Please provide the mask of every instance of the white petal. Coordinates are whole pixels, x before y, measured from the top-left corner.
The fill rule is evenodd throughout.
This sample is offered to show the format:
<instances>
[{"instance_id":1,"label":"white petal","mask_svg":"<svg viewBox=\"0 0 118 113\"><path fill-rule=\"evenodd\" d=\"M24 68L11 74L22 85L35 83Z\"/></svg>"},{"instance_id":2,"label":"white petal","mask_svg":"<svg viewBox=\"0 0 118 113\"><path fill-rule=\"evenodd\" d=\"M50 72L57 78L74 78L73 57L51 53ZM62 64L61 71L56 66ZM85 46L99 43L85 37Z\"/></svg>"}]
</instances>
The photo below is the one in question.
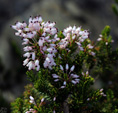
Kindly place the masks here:
<instances>
[{"instance_id":1,"label":"white petal","mask_svg":"<svg viewBox=\"0 0 118 113\"><path fill-rule=\"evenodd\" d=\"M15 33L16 36L20 36L20 33L18 32Z\"/></svg>"},{"instance_id":2,"label":"white petal","mask_svg":"<svg viewBox=\"0 0 118 113\"><path fill-rule=\"evenodd\" d=\"M45 31L42 35L42 36L46 36L46 35Z\"/></svg>"},{"instance_id":3,"label":"white petal","mask_svg":"<svg viewBox=\"0 0 118 113\"><path fill-rule=\"evenodd\" d=\"M47 56L46 61L50 63L51 61Z\"/></svg>"},{"instance_id":4,"label":"white petal","mask_svg":"<svg viewBox=\"0 0 118 113\"><path fill-rule=\"evenodd\" d=\"M32 50L32 47L28 46L27 46L23 48L25 50L23 51L28 51Z\"/></svg>"},{"instance_id":5,"label":"white petal","mask_svg":"<svg viewBox=\"0 0 118 113\"><path fill-rule=\"evenodd\" d=\"M63 67L61 66L63 65L60 65L60 69L63 71L64 71Z\"/></svg>"},{"instance_id":6,"label":"white petal","mask_svg":"<svg viewBox=\"0 0 118 113\"><path fill-rule=\"evenodd\" d=\"M35 102L32 100L28 101L33 104Z\"/></svg>"},{"instance_id":7,"label":"white petal","mask_svg":"<svg viewBox=\"0 0 118 113\"><path fill-rule=\"evenodd\" d=\"M75 39L75 35L71 37L73 38L72 39L74 40Z\"/></svg>"},{"instance_id":8,"label":"white petal","mask_svg":"<svg viewBox=\"0 0 118 113\"><path fill-rule=\"evenodd\" d=\"M55 79L54 82L60 81L59 80L59 79Z\"/></svg>"},{"instance_id":9,"label":"white petal","mask_svg":"<svg viewBox=\"0 0 118 113\"><path fill-rule=\"evenodd\" d=\"M79 47L80 50L83 51L84 51L84 48L83 47Z\"/></svg>"},{"instance_id":10,"label":"white petal","mask_svg":"<svg viewBox=\"0 0 118 113\"><path fill-rule=\"evenodd\" d=\"M16 30L17 30L17 29L16 25L12 25L11 27Z\"/></svg>"},{"instance_id":11,"label":"white petal","mask_svg":"<svg viewBox=\"0 0 118 113\"><path fill-rule=\"evenodd\" d=\"M27 57L29 58L30 57L30 53L28 52L26 53L22 56Z\"/></svg>"},{"instance_id":12,"label":"white petal","mask_svg":"<svg viewBox=\"0 0 118 113\"><path fill-rule=\"evenodd\" d=\"M42 98L41 101L42 103L44 100L44 98Z\"/></svg>"},{"instance_id":13,"label":"white petal","mask_svg":"<svg viewBox=\"0 0 118 113\"><path fill-rule=\"evenodd\" d=\"M86 39L88 38L88 36L84 36L81 38Z\"/></svg>"},{"instance_id":14,"label":"white petal","mask_svg":"<svg viewBox=\"0 0 118 113\"><path fill-rule=\"evenodd\" d=\"M52 48L48 48L47 51L51 53L52 52Z\"/></svg>"},{"instance_id":15,"label":"white petal","mask_svg":"<svg viewBox=\"0 0 118 113\"><path fill-rule=\"evenodd\" d=\"M34 69L35 69L35 66L33 62L31 60L27 65L27 66L29 70Z\"/></svg>"},{"instance_id":16,"label":"white petal","mask_svg":"<svg viewBox=\"0 0 118 113\"><path fill-rule=\"evenodd\" d=\"M71 30L75 31L76 30L76 26L73 26L73 29Z\"/></svg>"},{"instance_id":17,"label":"white petal","mask_svg":"<svg viewBox=\"0 0 118 113\"><path fill-rule=\"evenodd\" d=\"M55 109L53 112L54 113L56 113Z\"/></svg>"},{"instance_id":18,"label":"white petal","mask_svg":"<svg viewBox=\"0 0 118 113\"><path fill-rule=\"evenodd\" d=\"M28 97L31 98L29 99L34 101L34 98L32 96Z\"/></svg>"},{"instance_id":19,"label":"white petal","mask_svg":"<svg viewBox=\"0 0 118 113\"><path fill-rule=\"evenodd\" d=\"M35 52L33 52L32 55L32 60L35 60Z\"/></svg>"},{"instance_id":20,"label":"white petal","mask_svg":"<svg viewBox=\"0 0 118 113\"><path fill-rule=\"evenodd\" d=\"M53 78L59 78L59 76L55 74L52 74Z\"/></svg>"},{"instance_id":21,"label":"white petal","mask_svg":"<svg viewBox=\"0 0 118 113\"><path fill-rule=\"evenodd\" d=\"M32 17L29 18L29 23L33 22L32 21Z\"/></svg>"},{"instance_id":22,"label":"white petal","mask_svg":"<svg viewBox=\"0 0 118 113\"><path fill-rule=\"evenodd\" d=\"M43 64L46 69L48 66L48 62L46 60Z\"/></svg>"},{"instance_id":23,"label":"white petal","mask_svg":"<svg viewBox=\"0 0 118 113\"><path fill-rule=\"evenodd\" d=\"M71 82L74 84L78 83L77 82L73 80Z\"/></svg>"},{"instance_id":24,"label":"white petal","mask_svg":"<svg viewBox=\"0 0 118 113\"><path fill-rule=\"evenodd\" d=\"M80 46L81 46L81 43L80 42L76 42L77 45Z\"/></svg>"},{"instance_id":25,"label":"white petal","mask_svg":"<svg viewBox=\"0 0 118 113\"><path fill-rule=\"evenodd\" d=\"M87 75L90 73L87 71L86 74Z\"/></svg>"},{"instance_id":26,"label":"white petal","mask_svg":"<svg viewBox=\"0 0 118 113\"><path fill-rule=\"evenodd\" d=\"M62 89L66 87L67 86L62 86L59 88L63 88Z\"/></svg>"},{"instance_id":27,"label":"white petal","mask_svg":"<svg viewBox=\"0 0 118 113\"><path fill-rule=\"evenodd\" d=\"M100 89L100 92L104 91L103 90L103 89L104 88Z\"/></svg>"},{"instance_id":28,"label":"white petal","mask_svg":"<svg viewBox=\"0 0 118 113\"><path fill-rule=\"evenodd\" d=\"M66 85L66 81L64 81L63 83L64 87Z\"/></svg>"},{"instance_id":29,"label":"white petal","mask_svg":"<svg viewBox=\"0 0 118 113\"><path fill-rule=\"evenodd\" d=\"M46 39L44 40L48 40L50 37L50 36L48 36L44 38Z\"/></svg>"},{"instance_id":30,"label":"white petal","mask_svg":"<svg viewBox=\"0 0 118 113\"><path fill-rule=\"evenodd\" d=\"M43 46L44 40L40 39L39 38L39 43L38 41L39 46Z\"/></svg>"},{"instance_id":31,"label":"white petal","mask_svg":"<svg viewBox=\"0 0 118 113\"><path fill-rule=\"evenodd\" d=\"M90 53L92 54L90 55L95 56L95 53L93 52Z\"/></svg>"},{"instance_id":32,"label":"white petal","mask_svg":"<svg viewBox=\"0 0 118 113\"><path fill-rule=\"evenodd\" d=\"M38 70L39 72L40 66L39 64L36 68L37 72Z\"/></svg>"},{"instance_id":33,"label":"white petal","mask_svg":"<svg viewBox=\"0 0 118 113\"><path fill-rule=\"evenodd\" d=\"M23 62L24 67L29 61L29 59L25 59Z\"/></svg>"},{"instance_id":34,"label":"white petal","mask_svg":"<svg viewBox=\"0 0 118 113\"><path fill-rule=\"evenodd\" d=\"M43 21L41 15L38 19L39 22L42 22Z\"/></svg>"},{"instance_id":35,"label":"white petal","mask_svg":"<svg viewBox=\"0 0 118 113\"><path fill-rule=\"evenodd\" d=\"M75 67L75 65L73 65L70 70L71 72L74 71Z\"/></svg>"},{"instance_id":36,"label":"white petal","mask_svg":"<svg viewBox=\"0 0 118 113\"><path fill-rule=\"evenodd\" d=\"M57 29L56 28L52 28L54 29L51 29L51 34L53 35L57 33Z\"/></svg>"},{"instance_id":37,"label":"white petal","mask_svg":"<svg viewBox=\"0 0 118 113\"><path fill-rule=\"evenodd\" d=\"M80 30L79 35L83 35L83 33L85 32L81 31Z\"/></svg>"},{"instance_id":38,"label":"white petal","mask_svg":"<svg viewBox=\"0 0 118 113\"><path fill-rule=\"evenodd\" d=\"M66 70L70 69L69 68L69 65L67 63L66 65Z\"/></svg>"},{"instance_id":39,"label":"white petal","mask_svg":"<svg viewBox=\"0 0 118 113\"><path fill-rule=\"evenodd\" d=\"M79 76L75 74L71 74L71 77L74 78L78 78Z\"/></svg>"},{"instance_id":40,"label":"white petal","mask_svg":"<svg viewBox=\"0 0 118 113\"><path fill-rule=\"evenodd\" d=\"M24 28L24 31L29 31L29 28Z\"/></svg>"},{"instance_id":41,"label":"white petal","mask_svg":"<svg viewBox=\"0 0 118 113\"><path fill-rule=\"evenodd\" d=\"M56 97L54 97L53 100L54 102L56 99Z\"/></svg>"},{"instance_id":42,"label":"white petal","mask_svg":"<svg viewBox=\"0 0 118 113\"><path fill-rule=\"evenodd\" d=\"M103 38L98 38L97 41L101 41L102 39Z\"/></svg>"},{"instance_id":43,"label":"white petal","mask_svg":"<svg viewBox=\"0 0 118 113\"><path fill-rule=\"evenodd\" d=\"M35 65L38 66L39 64L39 60L35 60Z\"/></svg>"},{"instance_id":44,"label":"white petal","mask_svg":"<svg viewBox=\"0 0 118 113\"><path fill-rule=\"evenodd\" d=\"M80 79L75 79L76 82L79 83Z\"/></svg>"}]
</instances>

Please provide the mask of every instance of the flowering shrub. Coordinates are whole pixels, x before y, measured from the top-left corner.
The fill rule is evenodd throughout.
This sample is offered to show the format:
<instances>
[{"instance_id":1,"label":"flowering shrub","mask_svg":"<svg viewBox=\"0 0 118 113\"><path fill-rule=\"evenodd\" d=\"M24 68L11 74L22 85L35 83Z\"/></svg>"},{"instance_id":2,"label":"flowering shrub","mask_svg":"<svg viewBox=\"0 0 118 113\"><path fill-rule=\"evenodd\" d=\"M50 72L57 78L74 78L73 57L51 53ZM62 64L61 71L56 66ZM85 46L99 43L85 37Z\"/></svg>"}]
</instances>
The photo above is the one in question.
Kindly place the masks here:
<instances>
[{"instance_id":1,"label":"flowering shrub","mask_svg":"<svg viewBox=\"0 0 118 113\"><path fill-rule=\"evenodd\" d=\"M17 22L17 24L10 26L17 31L14 35L22 37L23 41L22 45L24 45L24 55L25 59L22 64L28 69L27 74L29 79L32 83L25 87L26 90L21 98L17 98L15 102L12 103L12 112L15 113L74 113L91 113L107 111L106 107L102 107L106 105L99 104L101 103L111 99L104 94L103 89L95 90L90 86L94 84L95 80L89 73L93 74L105 72L104 70L110 68L110 65L117 61L118 57L118 50L113 51L111 45L113 41L111 36L109 35L110 31L109 25L108 27L107 25L98 39L96 43L92 42L89 38L89 34L88 30L84 30L80 27L75 26L71 27L71 25L62 31L58 31L55 25L57 23L48 21L48 22L43 21L42 16L38 16L34 18L30 17L29 20L29 24ZM115 108L110 108L110 110L118 111L115 106ZM108 94L109 96L112 91L109 91Z\"/></svg>"}]
</instances>

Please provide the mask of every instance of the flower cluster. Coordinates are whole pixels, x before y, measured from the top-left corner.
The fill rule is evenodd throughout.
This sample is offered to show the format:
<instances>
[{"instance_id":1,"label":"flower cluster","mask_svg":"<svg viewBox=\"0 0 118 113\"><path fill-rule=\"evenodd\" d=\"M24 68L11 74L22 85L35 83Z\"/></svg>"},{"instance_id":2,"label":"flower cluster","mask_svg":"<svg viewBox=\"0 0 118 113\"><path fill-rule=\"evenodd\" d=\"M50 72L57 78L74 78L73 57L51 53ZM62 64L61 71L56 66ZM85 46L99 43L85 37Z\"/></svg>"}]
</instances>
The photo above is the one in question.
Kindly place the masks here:
<instances>
[{"instance_id":1,"label":"flower cluster","mask_svg":"<svg viewBox=\"0 0 118 113\"><path fill-rule=\"evenodd\" d=\"M84 40L88 38L89 34L87 30L82 31L81 27L76 28L76 26L71 27L70 25L69 27L68 27L65 29L64 29L63 33L65 37L65 38L61 40L60 44L60 48L65 48L69 45L73 45L71 44L76 43L77 44L79 49L82 51L84 50L81 43L85 41Z\"/></svg>"},{"instance_id":2,"label":"flower cluster","mask_svg":"<svg viewBox=\"0 0 118 113\"><path fill-rule=\"evenodd\" d=\"M60 65L60 69L62 72L62 76L56 74L52 74L53 79L54 77L54 82L63 81L63 85L59 88L65 88L67 83L71 82L71 83L75 84L79 83L80 79L77 79L80 77L76 74L72 73L74 70L75 68L74 64L70 69L69 71L69 65L67 64L66 63L65 70L62 65Z\"/></svg>"},{"instance_id":3,"label":"flower cluster","mask_svg":"<svg viewBox=\"0 0 118 113\"><path fill-rule=\"evenodd\" d=\"M115 41L113 40L109 40L105 39L103 35L100 34L98 39L96 40L99 42L103 40L105 43L105 45L108 45L108 43L113 43Z\"/></svg>"},{"instance_id":4,"label":"flower cluster","mask_svg":"<svg viewBox=\"0 0 118 113\"><path fill-rule=\"evenodd\" d=\"M57 32L57 28L53 27L55 26L55 22L51 23L50 21L46 22L43 21L41 16L33 18L31 17L29 18L29 22L28 26L25 22L22 23L18 22L14 25L10 26L14 29L18 31L14 34L23 38L23 43L21 44L25 45L24 50L26 53L22 56L26 57L26 58L23 63L23 65L28 67L29 70L34 69L36 69L38 71L40 68L40 63L43 63L44 67L47 68L52 69L52 66L56 65L54 61L55 54L57 51L55 47L55 42L59 40L59 39L56 34Z\"/></svg>"},{"instance_id":5,"label":"flower cluster","mask_svg":"<svg viewBox=\"0 0 118 113\"><path fill-rule=\"evenodd\" d=\"M37 113L37 111L31 108L32 109L28 109L30 110L25 112L26 113Z\"/></svg>"},{"instance_id":6,"label":"flower cluster","mask_svg":"<svg viewBox=\"0 0 118 113\"><path fill-rule=\"evenodd\" d=\"M100 88L100 95L105 96L107 95L105 93L104 95L103 89L104 91L103 87L101 90Z\"/></svg>"},{"instance_id":7,"label":"flower cluster","mask_svg":"<svg viewBox=\"0 0 118 113\"><path fill-rule=\"evenodd\" d=\"M48 68L51 70L53 66L56 66L55 60L56 54L59 48L69 50L69 46L76 44L79 50L84 51L85 48L84 48L82 43L89 37L89 34L87 30L82 30L81 27L77 27L75 26L73 27L69 26L68 28L64 29L62 33L64 37L62 38L58 36L57 27L56 29L55 24L57 23L48 21L47 22L43 21L42 17L40 16L38 16L34 18L30 17L29 20L29 24L27 25L24 21L23 23L19 22L18 22L14 25L10 26L17 31L17 32L14 34L23 38L23 42L22 45L26 46L23 48L24 52L25 52L23 56L26 58L23 62L23 65L27 67L28 67L29 70L35 70L35 68L38 72L43 65L44 68ZM90 43L89 45L88 43L87 48L90 49L90 54L94 56L95 54L96 53L92 52L93 46L92 47Z\"/></svg>"}]
</instances>

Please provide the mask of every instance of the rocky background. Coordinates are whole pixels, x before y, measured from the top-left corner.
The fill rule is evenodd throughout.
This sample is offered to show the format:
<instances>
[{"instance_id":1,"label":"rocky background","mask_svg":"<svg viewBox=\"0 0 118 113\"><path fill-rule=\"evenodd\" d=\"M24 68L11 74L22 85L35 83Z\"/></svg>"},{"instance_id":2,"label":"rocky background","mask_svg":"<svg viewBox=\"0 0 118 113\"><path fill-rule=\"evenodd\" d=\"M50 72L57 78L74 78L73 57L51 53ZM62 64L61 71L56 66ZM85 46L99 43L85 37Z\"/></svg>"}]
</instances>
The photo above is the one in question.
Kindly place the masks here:
<instances>
[{"instance_id":1,"label":"rocky background","mask_svg":"<svg viewBox=\"0 0 118 113\"><path fill-rule=\"evenodd\" d=\"M46 20L54 21L57 23L57 27L61 30L64 28L68 27L70 25L74 26L72 25L82 26L83 29L88 29L90 32L90 38L95 41L98 38L101 31L105 26L106 25L110 25L111 27L111 34L113 38L115 41L113 45L115 47L117 46L118 38L118 19L112 10L111 5L115 2L112 0L0 0L0 109L3 108L7 108L8 113L9 111L9 103L11 102L17 97L21 95L24 89L24 84L25 86L28 82L25 73L27 69L25 69L22 65L23 58L22 57L22 53L23 53L21 44L21 40L20 38L15 36L14 34L14 30L10 28L10 25L15 23L17 20L22 22L23 20L28 21L30 15L31 16L42 15L43 19Z\"/></svg>"}]
</instances>

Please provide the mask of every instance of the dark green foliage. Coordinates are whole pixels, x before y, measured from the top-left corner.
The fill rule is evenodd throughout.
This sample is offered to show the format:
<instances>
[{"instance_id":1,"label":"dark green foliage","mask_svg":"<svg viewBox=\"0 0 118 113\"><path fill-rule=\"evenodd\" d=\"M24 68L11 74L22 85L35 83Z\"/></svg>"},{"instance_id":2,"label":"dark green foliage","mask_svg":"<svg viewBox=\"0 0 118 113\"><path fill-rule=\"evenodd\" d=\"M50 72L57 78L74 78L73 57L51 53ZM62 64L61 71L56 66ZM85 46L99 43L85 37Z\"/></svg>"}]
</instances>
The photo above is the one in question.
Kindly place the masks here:
<instances>
[{"instance_id":1,"label":"dark green foliage","mask_svg":"<svg viewBox=\"0 0 118 113\"><path fill-rule=\"evenodd\" d=\"M114 97L114 94L112 90L110 89L109 89L106 94L107 94L107 99L102 103L102 107L103 107L101 111L103 113L118 113L118 99Z\"/></svg>"},{"instance_id":2,"label":"dark green foliage","mask_svg":"<svg viewBox=\"0 0 118 113\"><path fill-rule=\"evenodd\" d=\"M112 8L115 14L118 16L118 0L115 0L115 4L112 4Z\"/></svg>"},{"instance_id":3,"label":"dark green foliage","mask_svg":"<svg viewBox=\"0 0 118 113\"><path fill-rule=\"evenodd\" d=\"M113 42L111 35L110 37L110 35L110 27L106 26L102 32L100 38L100 40L95 43L90 41L91 40L87 39L82 43L84 48L84 51L75 51L77 46L73 43L69 46L70 52L65 49L58 49L58 53L59 53L62 59L60 61L58 54L56 54L56 56L55 61L57 65L52 68L54 69L50 70L46 68L41 68L39 72L31 71L27 71L27 74L28 78L32 83L32 85L29 85L25 87L26 89L22 97L16 99L16 101L11 104L12 108L12 113L24 113L32 108L33 109L38 113L51 113L55 111L58 113L111 113L118 113L118 93L117 89L118 83L118 71L114 71L115 69L114 68L117 63L118 57L118 49L114 50L113 51L111 43ZM64 70L63 72L60 68L60 64L61 65L65 68L65 64L67 64L67 62L71 68L75 64L75 68L74 73L78 75L79 75L79 83L75 84L72 83L68 76L70 75ZM102 89L98 89L96 90L92 87L90 86L94 85L95 81L98 76L104 83L103 87L105 88L105 94L103 93ZM56 74L61 78L58 82L54 82L54 77L53 79L52 74ZM36 103L35 104L29 103L30 99L29 98L30 96L34 97L34 99ZM64 80L67 83L65 88L60 88L63 84ZM58 35L60 38L64 38L64 36L61 31ZM86 46L90 43L94 48L90 49ZM109 81L115 81L109 85L108 86ZM96 55L91 55L91 52L95 52ZM41 100L43 97L45 101L41 102ZM112 89L110 90L107 89Z\"/></svg>"}]
</instances>

